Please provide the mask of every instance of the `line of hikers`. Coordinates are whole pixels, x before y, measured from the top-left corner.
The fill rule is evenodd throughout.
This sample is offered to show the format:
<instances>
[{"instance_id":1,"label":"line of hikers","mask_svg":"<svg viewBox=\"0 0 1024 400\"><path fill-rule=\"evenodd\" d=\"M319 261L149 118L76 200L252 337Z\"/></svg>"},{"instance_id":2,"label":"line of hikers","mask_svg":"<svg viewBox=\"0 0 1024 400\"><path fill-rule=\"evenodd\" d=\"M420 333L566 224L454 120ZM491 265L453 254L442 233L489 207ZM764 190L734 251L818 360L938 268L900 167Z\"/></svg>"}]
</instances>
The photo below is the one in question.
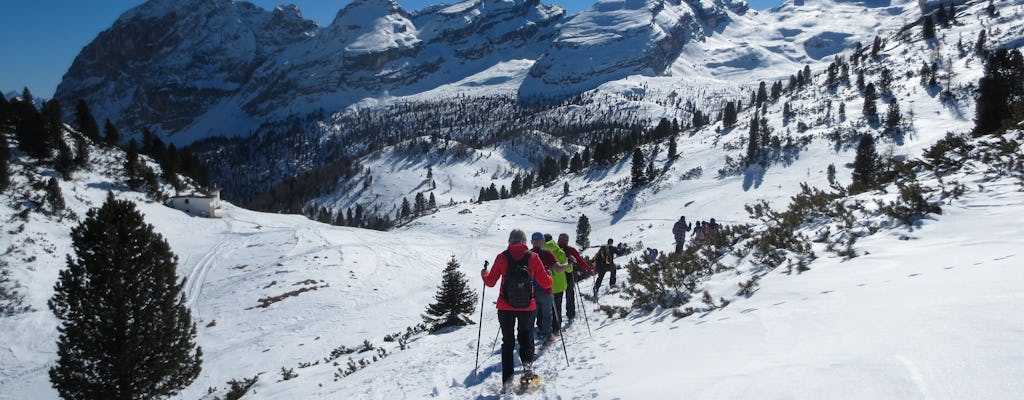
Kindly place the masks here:
<instances>
[{"instance_id":1,"label":"line of hikers","mask_svg":"<svg viewBox=\"0 0 1024 400\"><path fill-rule=\"evenodd\" d=\"M594 271L577 249L569 245L569 235L564 233L560 234L556 243L551 235L538 232L531 234L532 248L528 247L525 232L516 228L510 233L508 248L497 256L490 271L484 266L480 274L486 286L494 287L500 278L502 282L497 302L498 317L502 339L502 373L503 393L511 386L514 373L513 355L517 340L519 345L519 357L527 374L532 374L535 340L543 346L553 343L555 338L561 335L564 327L571 325L576 315L576 270ZM602 246L594 258L598 275L593 290L595 298L605 274L611 272L610 285L616 286L614 257L625 253L625 249L613 246L613 240L609 239L607 245ZM565 320L561 315L565 304Z\"/></svg>"},{"instance_id":2,"label":"line of hikers","mask_svg":"<svg viewBox=\"0 0 1024 400\"><path fill-rule=\"evenodd\" d=\"M682 253L685 243L685 235L692 230L692 239L695 243L699 244L705 241L708 235L719 230L719 225L713 217L708 221L699 221L694 224L686 222L685 216L681 216L679 220L674 225L672 231L675 241L675 253Z\"/></svg>"}]
</instances>

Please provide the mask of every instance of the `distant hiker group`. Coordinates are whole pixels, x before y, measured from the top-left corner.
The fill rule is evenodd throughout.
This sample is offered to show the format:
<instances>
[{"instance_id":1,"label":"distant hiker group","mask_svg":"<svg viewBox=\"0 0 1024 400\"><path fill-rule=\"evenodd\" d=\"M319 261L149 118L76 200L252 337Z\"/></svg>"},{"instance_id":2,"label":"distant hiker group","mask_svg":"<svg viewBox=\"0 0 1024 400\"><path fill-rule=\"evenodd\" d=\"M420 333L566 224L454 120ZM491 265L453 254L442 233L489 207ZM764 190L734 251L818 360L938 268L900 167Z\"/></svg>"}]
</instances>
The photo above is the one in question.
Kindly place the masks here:
<instances>
[{"instance_id":1,"label":"distant hiker group","mask_svg":"<svg viewBox=\"0 0 1024 400\"><path fill-rule=\"evenodd\" d=\"M692 240L698 244L702 243L706 240L708 235L718 230L719 226L714 217L707 221L699 221L695 223L686 223L685 216L681 216L679 220L674 225L672 231L675 241L675 252L680 253L684 250L686 233L692 231Z\"/></svg>"},{"instance_id":2,"label":"distant hiker group","mask_svg":"<svg viewBox=\"0 0 1024 400\"><path fill-rule=\"evenodd\" d=\"M562 327L572 323L576 313L576 280L573 273L579 269L593 270L576 248L569 245L569 235L562 233L556 242L552 236L537 232L530 236L532 248L527 247L526 233L517 229L511 232L506 250L498 254L490 271L485 266L480 273L486 287L495 287L500 277L501 281L497 303L498 317L502 339L501 355L503 392L507 392L512 383L514 372L513 352L518 341L520 359L525 371L523 376L535 376L531 370L535 354L534 340L547 347L562 333ZM562 312L565 305L565 320Z\"/></svg>"}]
</instances>

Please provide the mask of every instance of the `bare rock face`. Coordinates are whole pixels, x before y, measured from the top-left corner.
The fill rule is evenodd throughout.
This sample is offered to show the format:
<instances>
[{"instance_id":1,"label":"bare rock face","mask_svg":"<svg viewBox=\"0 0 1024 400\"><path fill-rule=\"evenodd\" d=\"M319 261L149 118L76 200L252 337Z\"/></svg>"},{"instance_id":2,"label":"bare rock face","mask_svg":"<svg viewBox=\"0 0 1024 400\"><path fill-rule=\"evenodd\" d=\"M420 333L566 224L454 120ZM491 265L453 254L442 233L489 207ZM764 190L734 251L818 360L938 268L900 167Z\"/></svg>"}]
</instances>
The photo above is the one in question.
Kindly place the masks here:
<instances>
[{"instance_id":1,"label":"bare rock face","mask_svg":"<svg viewBox=\"0 0 1024 400\"><path fill-rule=\"evenodd\" d=\"M208 136L246 134L262 121L343 108L367 96L423 90L484 70L505 59L536 58L554 35L555 25L565 17L561 8L541 5L537 0L473 0L451 6L436 6L413 15L391 0L357 0L340 10L332 24L322 28L303 17L293 5L267 11L246 2L230 0L152 0L124 14L81 51L59 86L55 97L69 103L86 98L99 118L108 118L131 135L146 128L182 144Z\"/></svg>"},{"instance_id":2,"label":"bare rock face","mask_svg":"<svg viewBox=\"0 0 1024 400\"><path fill-rule=\"evenodd\" d=\"M281 8L269 12L248 3L236 3L230 0L192 1L160 1L149 2L129 11L82 50L58 87L55 97L66 102L74 102L81 98L88 99L99 116L113 120L123 127L136 131L148 126L162 132L174 132L185 128L211 107L236 93L251 79L256 68L284 47L306 40L317 32L315 24L302 19L296 8Z\"/></svg>"},{"instance_id":3,"label":"bare rock face","mask_svg":"<svg viewBox=\"0 0 1024 400\"><path fill-rule=\"evenodd\" d=\"M531 69L528 77L519 89L519 98L527 101L576 93L595 88L605 82L637 74L651 76L668 75L670 66L680 55L685 45L693 41L702 39L708 31L728 22L729 16L723 1L697 0L601 0L590 9L576 15L564 24L550 47ZM740 10L745 10L746 2L734 2L730 5Z\"/></svg>"}]
</instances>

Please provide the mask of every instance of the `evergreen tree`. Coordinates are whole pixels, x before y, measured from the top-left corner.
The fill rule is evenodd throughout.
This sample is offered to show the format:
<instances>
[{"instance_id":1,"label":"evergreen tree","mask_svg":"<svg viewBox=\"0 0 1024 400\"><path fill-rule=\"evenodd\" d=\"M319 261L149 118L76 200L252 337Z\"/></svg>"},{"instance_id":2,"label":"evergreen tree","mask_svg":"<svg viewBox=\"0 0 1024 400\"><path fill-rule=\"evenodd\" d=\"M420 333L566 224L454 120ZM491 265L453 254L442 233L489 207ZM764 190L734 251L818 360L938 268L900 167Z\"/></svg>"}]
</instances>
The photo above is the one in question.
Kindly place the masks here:
<instances>
[{"instance_id":1,"label":"evergreen tree","mask_svg":"<svg viewBox=\"0 0 1024 400\"><path fill-rule=\"evenodd\" d=\"M524 193L523 188L522 178L520 174L516 174L510 185L510 196L514 197L518 196Z\"/></svg>"},{"instance_id":2,"label":"evergreen tree","mask_svg":"<svg viewBox=\"0 0 1024 400\"><path fill-rule=\"evenodd\" d=\"M989 0L988 6L986 8L986 12L990 17L994 17L997 15L997 11L994 2L994 0Z\"/></svg>"},{"instance_id":3,"label":"evergreen tree","mask_svg":"<svg viewBox=\"0 0 1024 400\"><path fill-rule=\"evenodd\" d=\"M23 87L22 96L21 102L25 104L34 108L35 108L35 102L34 97L30 91L28 87Z\"/></svg>"},{"instance_id":4,"label":"evergreen tree","mask_svg":"<svg viewBox=\"0 0 1024 400\"><path fill-rule=\"evenodd\" d=\"M126 158L124 166L126 179L130 190L137 190L141 184L140 173L140 166L138 146L136 141L133 138L129 143L126 154Z\"/></svg>"},{"instance_id":5,"label":"evergreen tree","mask_svg":"<svg viewBox=\"0 0 1024 400\"><path fill-rule=\"evenodd\" d=\"M755 105L760 106L768 100L768 94L766 85L764 81L761 81L757 92L756 102Z\"/></svg>"},{"instance_id":6,"label":"evergreen tree","mask_svg":"<svg viewBox=\"0 0 1024 400\"><path fill-rule=\"evenodd\" d=\"M570 188L568 182L566 181L563 186L563 192L564 196L568 196L570 192Z\"/></svg>"},{"instance_id":7,"label":"evergreen tree","mask_svg":"<svg viewBox=\"0 0 1024 400\"><path fill-rule=\"evenodd\" d=\"M857 87L859 91L863 91L865 88L865 78L863 70L858 70L857 77L855 82Z\"/></svg>"},{"instance_id":8,"label":"evergreen tree","mask_svg":"<svg viewBox=\"0 0 1024 400\"><path fill-rule=\"evenodd\" d=\"M877 120L877 107L876 103L878 96L875 87L873 83L869 83L865 88L864 93L864 100L863 111L864 117L870 121Z\"/></svg>"},{"instance_id":9,"label":"evergreen tree","mask_svg":"<svg viewBox=\"0 0 1024 400\"><path fill-rule=\"evenodd\" d=\"M88 138L95 143L99 143L100 139L100 132L98 124L91 112L91 111L87 103L84 99L80 99L76 105L75 121L77 129Z\"/></svg>"},{"instance_id":10,"label":"evergreen tree","mask_svg":"<svg viewBox=\"0 0 1024 400\"><path fill-rule=\"evenodd\" d=\"M1016 115L1012 103L1024 98L1024 57L1018 49L1011 50L999 49L986 62L984 75L979 81L975 120L976 125L973 134L979 136L995 133L1004 126L1004 121L1012 119L1016 122L1024 119L1024 115Z\"/></svg>"},{"instance_id":11,"label":"evergreen tree","mask_svg":"<svg viewBox=\"0 0 1024 400\"><path fill-rule=\"evenodd\" d=\"M902 120L902 116L899 105L896 99L892 98L889 103L889 105L886 116L886 127L889 129L893 129L897 127Z\"/></svg>"},{"instance_id":12,"label":"evergreen tree","mask_svg":"<svg viewBox=\"0 0 1024 400\"><path fill-rule=\"evenodd\" d=\"M723 116L722 120L724 128L730 128L736 123L737 119L737 110L734 102L730 101L726 105L723 112Z\"/></svg>"},{"instance_id":13,"label":"evergreen tree","mask_svg":"<svg viewBox=\"0 0 1024 400\"><path fill-rule=\"evenodd\" d=\"M931 15L924 16L922 36L926 40L930 40L935 38L935 24L933 19Z\"/></svg>"},{"instance_id":14,"label":"evergreen tree","mask_svg":"<svg viewBox=\"0 0 1024 400\"><path fill-rule=\"evenodd\" d=\"M55 149L59 151L59 143L64 141L64 125L62 119L62 109L58 100L51 100L44 103L41 111L43 116L46 132L46 136L45 141L51 155Z\"/></svg>"},{"instance_id":15,"label":"evergreen tree","mask_svg":"<svg viewBox=\"0 0 1024 400\"><path fill-rule=\"evenodd\" d=\"M399 215L401 219L406 219L410 217L411 215L411 207L409 202L408 199L403 197L402 204L400 210L400 215Z\"/></svg>"},{"instance_id":16,"label":"evergreen tree","mask_svg":"<svg viewBox=\"0 0 1024 400\"><path fill-rule=\"evenodd\" d=\"M592 158L591 153L591 151L589 147L586 148L585 147L581 156L581 159L583 167L589 167L591 163Z\"/></svg>"},{"instance_id":17,"label":"evergreen tree","mask_svg":"<svg viewBox=\"0 0 1024 400\"><path fill-rule=\"evenodd\" d=\"M67 256L67 269L61 271L49 307L61 321L57 364L50 369L50 380L63 399L147 399L173 396L192 382L200 373L202 351L195 343L196 327L188 310L176 272L177 258L161 235L155 232L131 202L117 199L109 194L103 206L89 211L85 220L71 231L76 257Z\"/></svg>"},{"instance_id":18,"label":"evergreen tree","mask_svg":"<svg viewBox=\"0 0 1024 400\"><path fill-rule=\"evenodd\" d=\"M652 182L657 178L656 171L654 167L653 161L652 161L648 163L645 173L646 175L647 182Z\"/></svg>"},{"instance_id":19,"label":"evergreen tree","mask_svg":"<svg viewBox=\"0 0 1024 400\"><path fill-rule=\"evenodd\" d=\"M871 50L871 57L873 58L877 58L879 54L883 47L883 43L881 38L877 36L874 39Z\"/></svg>"},{"instance_id":20,"label":"evergreen tree","mask_svg":"<svg viewBox=\"0 0 1024 400\"><path fill-rule=\"evenodd\" d=\"M572 173L579 173L583 167L583 163L579 152L575 153L570 161L569 170ZM515 192L513 195L517 195Z\"/></svg>"},{"instance_id":21,"label":"evergreen tree","mask_svg":"<svg viewBox=\"0 0 1024 400\"><path fill-rule=\"evenodd\" d=\"M75 143L75 150L74 163L77 169L84 169L89 165L90 157L89 146L87 141L83 135L76 135L74 139Z\"/></svg>"},{"instance_id":22,"label":"evergreen tree","mask_svg":"<svg viewBox=\"0 0 1024 400\"><path fill-rule=\"evenodd\" d=\"M879 83L879 88L882 93L889 95L891 94L891 88L893 80L893 76L891 70L887 68L882 68L880 72Z\"/></svg>"},{"instance_id":23,"label":"evergreen tree","mask_svg":"<svg viewBox=\"0 0 1024 400\"><path fill-rule=\"evenodd\" d=\"M877 172L878 156L873 137L869 134L863 136L858 145L854 162L854 170L852 176L851 192L857 193L865 191L873 187L876 179Z\"/></svg>"},{"instance_id":24,"label":"evergreen tree","mask_svg":"<svg viewBox=\"0 0 1024 400\"><path fill-rule=\"evenodd\" d=\"M415 215L421 215L425 213L427 206L426 200L422 192L416 194L413 205Z\"/></svg>"},{"instance_id":25,"label":"evergreen tree","mask_svg":"<svg viewBox=\"0 0 1024 400\"><path fill-rule=\"evenodd\" d=\"M2 192L8 188L11 182L10 177L10 153L6 135L0 133L0 192ZM1 93L0 97L3 97Z\"/></svg>"},{"instance_id":26,"label":"evergreen tree","mask_svg":"<svg viewBox=\"0 0 1024 400\"><path fill-rule=\"evenodd\" d=\"M428 210L436 210L437 206L436 199L433 193L431 192L429 196L427 207L428 207Z\"/></svg>"},{"instance_id":27,"label":"evergreen tree","mask_svg":"<svg viewBox=\"0 0 1024 400\"><path fill-rule=\"evenodd\" d=\"M772 85L771 90L771 94L770 94L772 101L778 100L780 98L782 91L782 85L781 81L777 81Z\"/></svg>"},{"instance_id":28,"label":"evergreen tree","mask_svg":"<svg viewBox=\"0 0 1024 400\"><path fill-rule=\"evenodd\" d=\"M633 187L639 187L644 185L647 181L645 171L646 162L642 150L638 147L633 150L631 169L631 178Z\"/></svg>"},{"instance_id":29,"label":"evergreen tree","mask_svg":"<svg viewBox=\"0 0 1024 400\"><path fill-rule=\"evenodd\" d=\"M163 173L163 177L165 181L173 186L177 190L181 190L182 184L178 176L180 169L180 160L176 146L172 143L168 148L165 156L161 163L161 168Z\"/></svg>"},{"instance_id":30,"label":"evergreen tree","mask_svg":"<svg viewBox=\"0 0 1024 400\"><path fill-rule=\"evenodd\" d=\"M120 140L120 134L116 127L113 125L109 119L105 120L104 133L104 142L108 147L113 147L119 144Z\"/></svg>"},{"instance_id":31,"label":"evergreen tree","mask_svg":"<svg viewBox=\"0 0 1024 400\"><path fill-rule=\"evenodd\" d=\"M47 182L45 190L45 201L49 208L49 214L53 215L57 215L65 209L65 203L60 186L56 179L51 177Z\"/></svg>"},{"instance_id":32,"label":"evergreen tree","mask_svg":"<svg viewBox=\"0 0 1024 400\"><path fill-rule=\"evenodd\" d=\"M462 326L473 323L467 315L474 313L477 296L469 287L467 278L460 270L460 265L453 255L443 272L442 282L434 298L436 303L429 304L423 318L426 323L431 324L433 331L452 326Z\"/></svg>"},{"instance_id":33,"label":"evergreen tree","mask_svg":"<svg viewBox=\"0 0 1024 400\"><path fill-rule=\"evenodd\" d=\"M759 130L759 123L756 112L750 121L748 137L748 146L746 156L746 164L749 166L759 161L759 156L762 145L759 141L760 137Z\"/></svg>"},{"instance_id":34,"label":"evergreen tree","mask_svg":"<svg viewBox=\"0 0 1024 400\"><path fill-rule=\"evenodd\" d=\"M9 124L11 121L11 113L12 113L10 104L4 95L0 92L0 124Z\"/></svg>"},{"instance_id":35,"label":"evergreen tree","mask_svg":"<svg viewBox=\"0 0 1024 400\"><path fill-rule=\"evenodd\" d=\"M20 102L16 112L15 136L19 143L19 147L31 157L40 161L49 160L51 156L52 145L49 141L50 137L47 131L46 121L36 108L30 103L23 102Z\"/></svg>"},{"instance_id":36,"label":"evergreen tree","mask_svg":"<svg viewBox=\"0 0 1024 400\"><path fill-rule=\"evenodd\" d=\"M70 180L74 171L76 170L76 166L75 157L72 150L65 140L61 139L56 143L57 149L57 155L54 161L54 169L61 174L62 179L66 180Z\"/></svg>"},{"instance_id":37,"label":"evergreen tree","mask_svg":"<svg viewBox=\"0 0 1024 400\"><path fill-rule=\"evenodd\" d=\"M678 158L678 154L676 141L676 137L673 136L669 141L668 150L668 159L673 161Z\"/></svg>"},{"instance_id":38,"label":"evergreen tree","mask_svg":"<svg viewBox=\"0 0 1024 400\"><path fill-rule=\"evenodd\" d=\"M580 248L580 250L587 249L590 245L590 241L589 236L591 232L591 228L588 217L582 214L578 221L576 232L576 243Z\"/></svg>"}]
</instances>

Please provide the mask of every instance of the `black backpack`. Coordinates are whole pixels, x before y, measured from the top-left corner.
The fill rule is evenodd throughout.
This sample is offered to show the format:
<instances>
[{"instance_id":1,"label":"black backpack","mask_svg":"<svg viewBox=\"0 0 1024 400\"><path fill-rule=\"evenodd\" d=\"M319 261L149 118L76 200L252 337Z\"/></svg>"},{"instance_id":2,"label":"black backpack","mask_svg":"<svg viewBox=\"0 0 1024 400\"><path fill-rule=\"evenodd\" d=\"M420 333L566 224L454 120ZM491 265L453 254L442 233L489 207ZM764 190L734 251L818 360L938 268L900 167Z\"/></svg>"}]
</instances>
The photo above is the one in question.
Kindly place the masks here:
<instances>
[{"instance_id":1,"label":"black backpack","mask_svg":"<svg viewBox=\"0 0 1024 400\"><path fill-rule=\"evenodd\" d=\"M522 260L514 260L507 249L504 253L507 262L507 266L505 274L503 278L503 291L506 302L511 306L515 308L526 308L530 306L533 298L533 278L530 272L528 263L533 252L527 251Z\"/></svg>"}]
</instances>

